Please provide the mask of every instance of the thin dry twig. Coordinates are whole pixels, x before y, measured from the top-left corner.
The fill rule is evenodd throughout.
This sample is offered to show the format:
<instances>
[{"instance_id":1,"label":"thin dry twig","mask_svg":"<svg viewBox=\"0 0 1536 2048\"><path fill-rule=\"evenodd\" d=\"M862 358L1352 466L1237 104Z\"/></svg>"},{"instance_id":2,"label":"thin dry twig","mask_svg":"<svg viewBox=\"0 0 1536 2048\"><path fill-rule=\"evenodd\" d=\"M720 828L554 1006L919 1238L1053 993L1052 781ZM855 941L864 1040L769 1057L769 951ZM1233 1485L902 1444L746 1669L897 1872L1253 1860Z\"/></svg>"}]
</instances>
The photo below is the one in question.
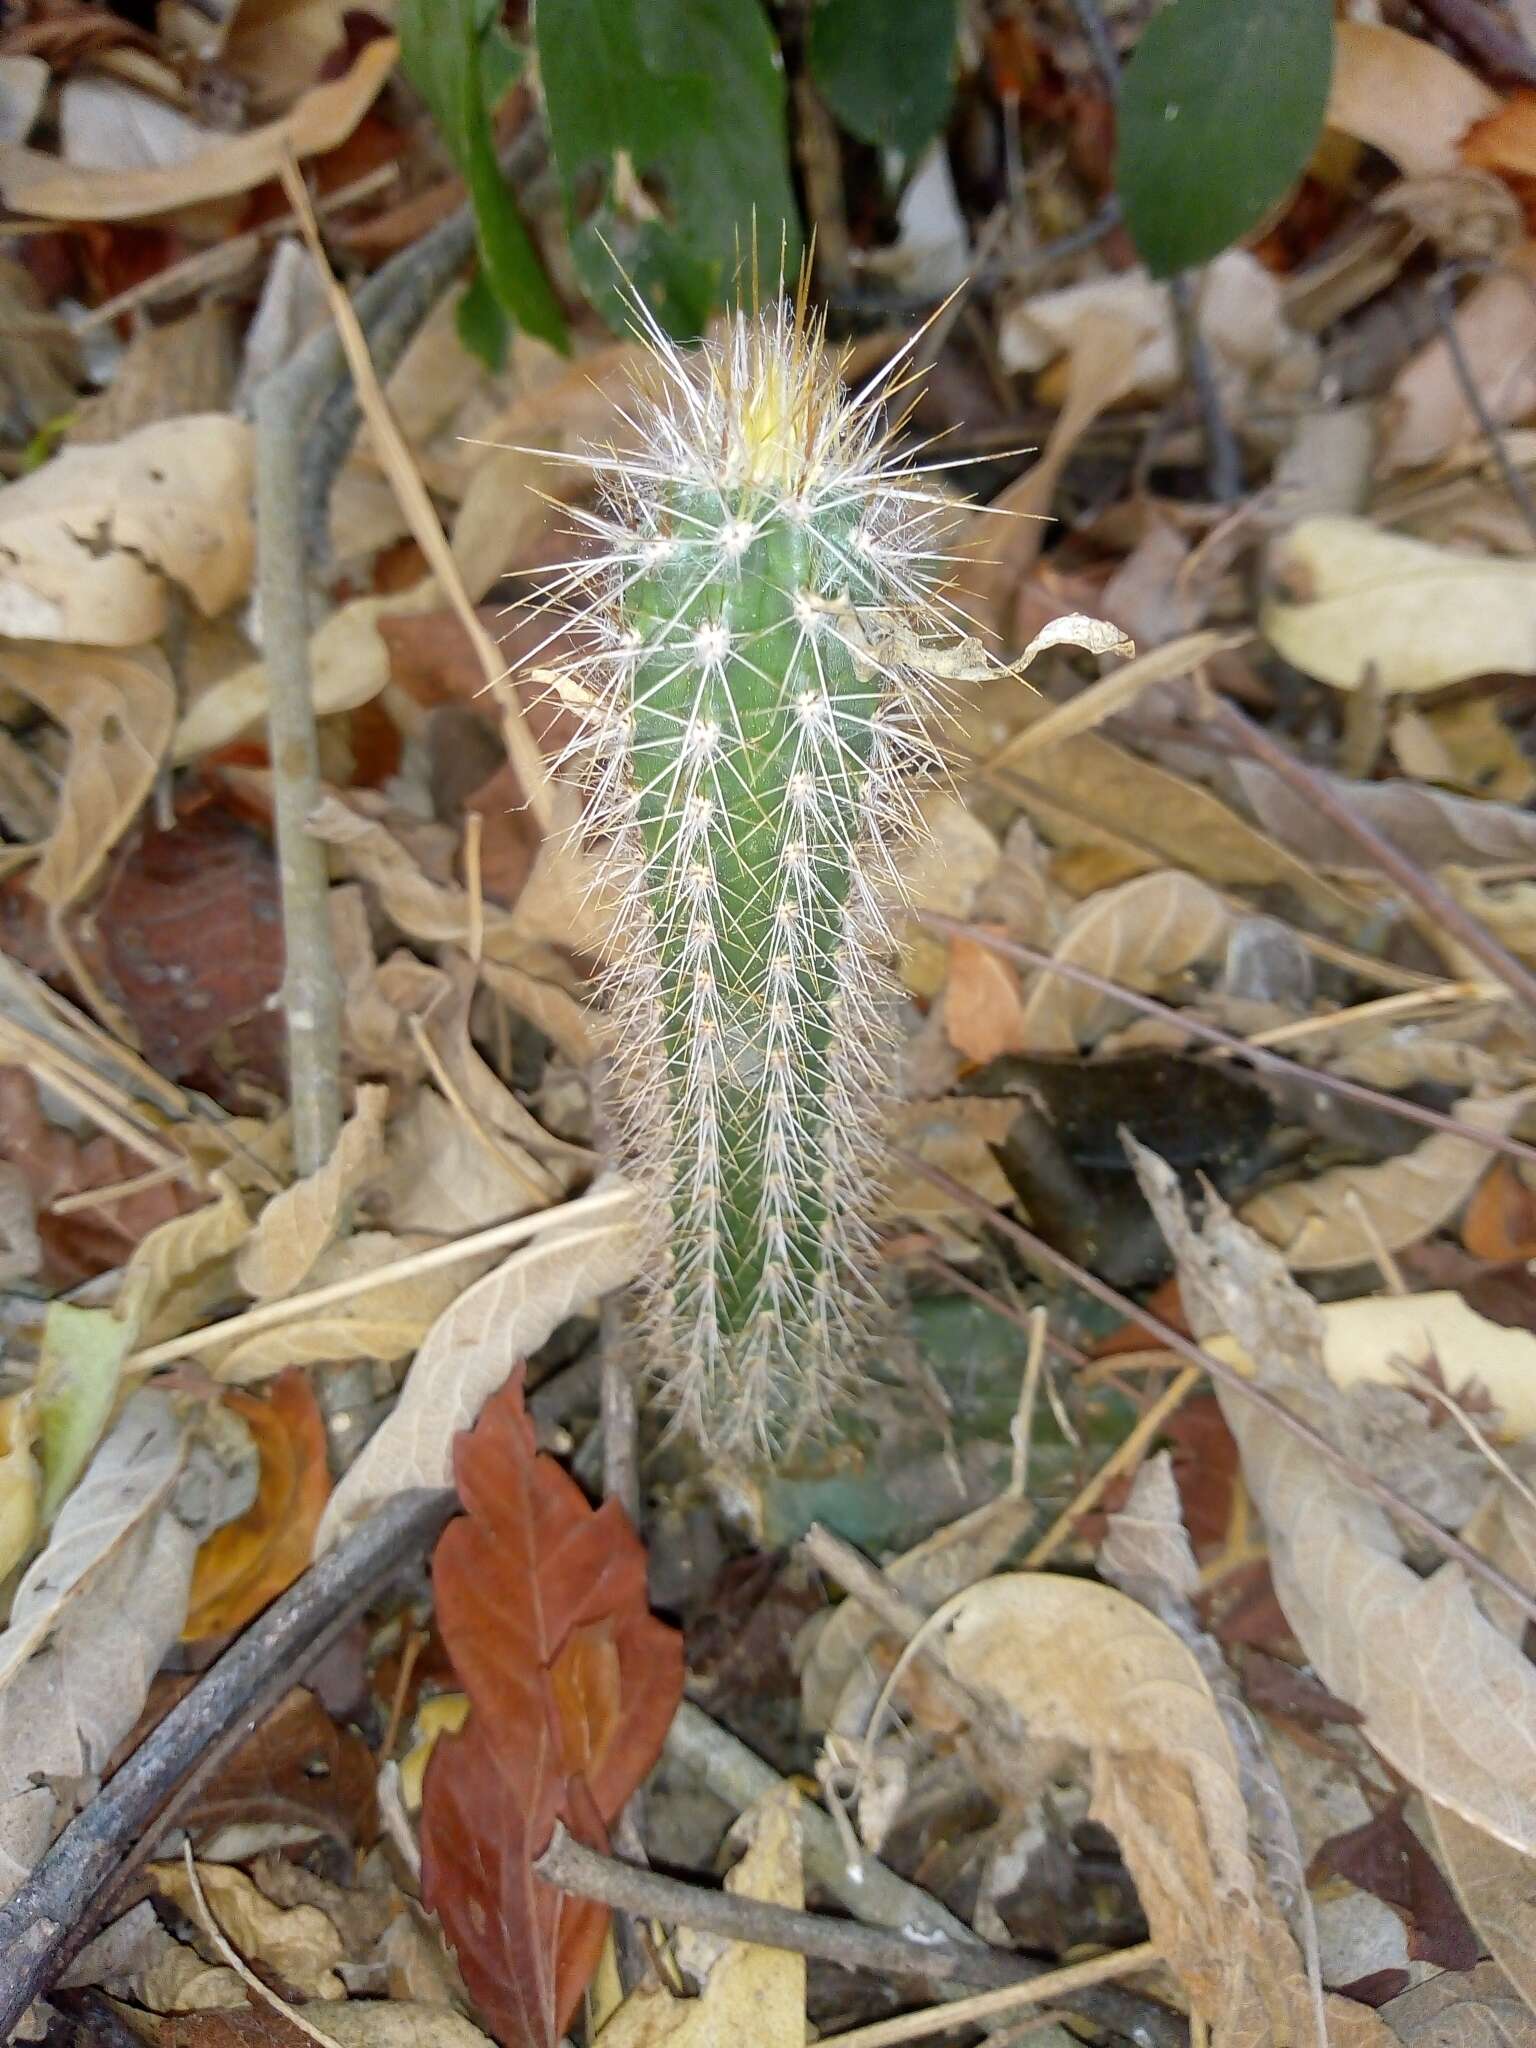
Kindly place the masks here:
<instances>
[{"instance_id":1,"label":"thin dry twig","mask_svg":"<svg viewBox=\"0 0 1536 2048\"><path fill-rule=\"evenodd\" d=\"M898 1147L897 1156L912 1171L987 1220L1032 1260L1057 1272L1122 1316L1148 1330L1166 1347L1263 1410L1347 1480L1398 1519L1410 1525L1434 1547L1515 1603L1528 1620L1536 1621L1536 1595L1519 1585L1495 1564L1399 1494L1269 1393L1143 1306L1133 1301L994 1207L956 1178L906 1149Z\"/></svg>"},{"instance_id":2,"label":"thin dry twig","mask_svg":"<svg viewBox=\"0 0 1536 2048\"><path fill-rule=\"evenodd\" d=\"M827 2037L826 2048L888 2048L960 2025L973 2025L1008 2013L1022 2006L1049 2002L1070 2008L1076 1993L1117 1978L1157 1968L1162 1959L1154 1943L1146 1942L1046 1973L1025 1986L1002 1988L902 2015Z\"/></svg>"},{"instance_id":3,"label":"thin dry twig","mask_svg":"<svg viewBox=\"0 0 1536 2048\"><path fill-rule=\"evenodd\" d=\"M193 1901L207 1936L221 1957L255 1995L322 2048L340 2048L335 2039L308 2021L303 2014L258 1977L230 1942L213 1914L206 1898L189 1838L183 1845L184 1864Z\"/></svg>"}]
</instances>

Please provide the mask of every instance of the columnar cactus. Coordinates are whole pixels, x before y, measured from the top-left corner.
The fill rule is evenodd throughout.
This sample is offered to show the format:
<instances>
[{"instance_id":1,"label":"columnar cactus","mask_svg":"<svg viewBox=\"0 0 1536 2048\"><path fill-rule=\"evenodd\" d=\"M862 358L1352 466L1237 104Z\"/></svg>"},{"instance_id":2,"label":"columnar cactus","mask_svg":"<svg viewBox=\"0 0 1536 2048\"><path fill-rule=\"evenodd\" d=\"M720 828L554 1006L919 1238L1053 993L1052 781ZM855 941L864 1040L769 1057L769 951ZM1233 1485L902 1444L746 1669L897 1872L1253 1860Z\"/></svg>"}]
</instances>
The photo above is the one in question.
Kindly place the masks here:
<instances>
[{"instance_id":1,"label":"columnar cactus","mask_svg":"<svg viewBox=\"0 0 1536 2048\"><path fill-rule=\"evenodd\" d=\"M894 458L879 410L894 378L850 401L815 323L786 307L733 320L725 340L684 356L653 329L657 390L636 409L628 452L601 459L606 501L587 521L601 548L571 571L581 645L556 686L567 706L582 710L589 830L621 904L612 967L617 1114L629 1167L654 1199L656 1249L647 1274L652 1362L660 1389L706 1444L747 1453L780 1447L820 1419L856 1361L873 1300L871 1212L878 1192L888 1028L882 1021L892 843L913 820L912 779L935 765L921 652L924 636L944 627L934 535L940 500Z\"/></svg>"}]
</instances>

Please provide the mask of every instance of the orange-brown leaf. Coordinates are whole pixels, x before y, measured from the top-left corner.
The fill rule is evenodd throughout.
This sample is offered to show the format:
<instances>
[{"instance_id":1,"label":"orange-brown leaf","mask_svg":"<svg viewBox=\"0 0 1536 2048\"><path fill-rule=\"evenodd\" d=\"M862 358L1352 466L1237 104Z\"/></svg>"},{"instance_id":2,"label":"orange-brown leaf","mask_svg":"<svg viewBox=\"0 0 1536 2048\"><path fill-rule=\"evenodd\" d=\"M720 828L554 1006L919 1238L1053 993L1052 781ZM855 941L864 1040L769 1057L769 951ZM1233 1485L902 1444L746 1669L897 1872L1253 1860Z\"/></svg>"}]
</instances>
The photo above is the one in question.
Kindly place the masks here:
<instances>
[{"instance_id":1,"label":"orange-brown leaf","mask_svg":"<svg viewBox=\"0 0 1536 2048\"><path fill-rule=\"evenodd\" d=\"M455 1475L467 1515L444 1531L432 1566L439 1625L472 1710L464 1731L439 1741L427 1771L422 1819L423 1897L439 1914L483 2017L508 2048L552 2048L569 2021L601 1953L607 1913L558 1894L534 1877L531 1864L547 1845L557 1819L593 1847L606 1845L606 1828L656 1760L682 1690L681 1639L647 1610L644 1550L616 1501L594 1510L569 1474L537 1449L518 1374L456 1445Z\"/></svg>"},{"instance_id":2,"label":"orange-brown leaf","mask_svg":"<svg viewBox=\"0 0 1536 2048\"><path fill-rule=\"evenodd\" d=\"M238 1392L227 1392L223 1400L249 1424L262 1460L257 1498L245 1515L215 1531L200 1547L194 1569L184 1640L193 1641L241 1629L294 1581L310 1561L314 1536L330 1490L323 1419L306 1372L294 1367L274 1379L264 1397Z\"/></svg>"},{"instance_id":3,"label":"orange-brown leaf","mask_svg":"<svg viewBox=\"0 0 1536 2048\"><path fill-rule=\"evenodd\" d=\"M1460 1231L1465 1249L1478 1258L1500 1263L1536 1256L1536 1196L1508 1160L1496 1161L1468 1203Z\"/></svg>"}]
</instances>

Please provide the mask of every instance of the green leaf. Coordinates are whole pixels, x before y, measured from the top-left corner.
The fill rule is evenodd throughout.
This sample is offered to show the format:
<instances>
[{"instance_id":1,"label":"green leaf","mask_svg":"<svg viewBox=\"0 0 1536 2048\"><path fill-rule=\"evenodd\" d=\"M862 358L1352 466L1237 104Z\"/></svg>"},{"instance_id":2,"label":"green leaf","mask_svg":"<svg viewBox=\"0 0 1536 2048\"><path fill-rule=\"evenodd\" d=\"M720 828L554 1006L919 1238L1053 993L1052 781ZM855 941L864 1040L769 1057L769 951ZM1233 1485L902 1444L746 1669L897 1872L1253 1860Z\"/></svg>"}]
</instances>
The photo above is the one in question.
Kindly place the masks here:
<instances>
[{"instance_id":1,"label":"green leaf","mask_svg":"<svg viewBox=\"0 0 1536 2048\"><path fill-rule=\"evenodd\" d=\"M483 0L404 0L400 18L403 67L426 101L471 195L483 272L502 310L523 329L565 351L569 344L563 315L497 162L487 104L488 87L498 98L508 79L505 53L496 45L497 11Z\"/></svg>"},{"instance_id":2,"label":"green leaf","mask_svg":"<svg viewBox=\"0 0 1536 2048\"><path fill-rule=\"evenodd\" d=\"M47 1310L35 1384L39 1408L38 1448L44 1475L39 1514L44 1523L50 1522L83 1469L102 1433L116 1400L122 1363L135 1337L134 1325L103 1309L85 1309L57 1300Z\"/></svg>"},{"instance_id":3,"label":"green leaf","mask_svg":"<svg viewBox=\"0 0 1536 2048\"><path fill-rule=\"evenodd\" d=\"M788 163L783 76L777 48L759 0L536 0L535 34L552 143L570 217L574 255L590 297L615 327L627 324L623 275L643 294L669 332L683 339L697 334L727 293L755 238L768 274L796 265L802 242Z\"/></svg>"},{"instance_id":4,"label":"green leaf","mask_svg":"<svg viewBox=\"0 0 1536 2048\"><path fill-rule=\"evenodd\" d=\"M944 124L952 96L952 61L957 32L957 0L823 0L811 20L808 57L817 83L840 124L857 138L914 158Z\"/></svg>"},{"instance_id":5,"label":"green leaf","mask_svg":"<svg viewBox=\"0 0 1536 2048\"><path fill-rule=\"evenodd\" d=\"M1166 277L1210 259L1255 227L1301 175L1321 131L1332 70L1332 0L1168 0L1147 28L1124 74L1120 96L1117 185L1129 234L1154 276Z\"/></svg>"},{"instance_id":6,"label":"green leaf","mask_svg":"<svg viewBox=\"0 0 1536 2048\"><path fill-rule=\"evenodd\" d=\"M489 282L484 267L477 267L472 279L455 309L455 324L461 342L465 349L484 363L494 375L505 367L511 335L510 323Z\"/></svg>"}]
</instances>

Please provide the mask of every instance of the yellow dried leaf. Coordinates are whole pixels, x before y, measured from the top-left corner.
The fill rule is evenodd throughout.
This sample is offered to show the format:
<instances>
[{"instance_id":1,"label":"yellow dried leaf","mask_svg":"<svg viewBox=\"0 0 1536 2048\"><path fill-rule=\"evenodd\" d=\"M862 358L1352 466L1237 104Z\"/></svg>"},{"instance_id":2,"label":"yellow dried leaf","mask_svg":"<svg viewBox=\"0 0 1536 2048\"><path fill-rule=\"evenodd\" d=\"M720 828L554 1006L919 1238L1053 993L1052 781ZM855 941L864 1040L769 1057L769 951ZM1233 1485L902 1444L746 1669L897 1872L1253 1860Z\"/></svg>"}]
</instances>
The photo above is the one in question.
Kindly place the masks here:
<instances>
[{"instance_id":1,"label":"yellow dried leaf","mask_svg":"<svg viewBox=\"0 0 1536 2048\"><path fill-rule=\"evenodd\" d=\"M0 1580L7 1578L29 1550L37 1530L39 1514L40 1474L31 1450L36 1428L34 1400L29 1392L0 1399Z\"/></svg>"},{"instance_id":2,"label":"yellow dried leaf","mask_svg":"<svg viewBox=\"0 0 1536 2048\"><path fill-rule=\"evenodd\" d=\"M197 1873L208 1909L230 1943L246 1962L264 1965L307 1998L342 1999L346 1989L333 1967L345 1957L342 1941L334 1925L319 1908L308 1904L285 1908L272 1904L244 1871L230 1865L208 1862L197 1865ZM178 1859L148 1864L147 1873L158 1891L175 1904L199 1930L203 1924L184 1862Z\"/></svg>"}]
</instances>

